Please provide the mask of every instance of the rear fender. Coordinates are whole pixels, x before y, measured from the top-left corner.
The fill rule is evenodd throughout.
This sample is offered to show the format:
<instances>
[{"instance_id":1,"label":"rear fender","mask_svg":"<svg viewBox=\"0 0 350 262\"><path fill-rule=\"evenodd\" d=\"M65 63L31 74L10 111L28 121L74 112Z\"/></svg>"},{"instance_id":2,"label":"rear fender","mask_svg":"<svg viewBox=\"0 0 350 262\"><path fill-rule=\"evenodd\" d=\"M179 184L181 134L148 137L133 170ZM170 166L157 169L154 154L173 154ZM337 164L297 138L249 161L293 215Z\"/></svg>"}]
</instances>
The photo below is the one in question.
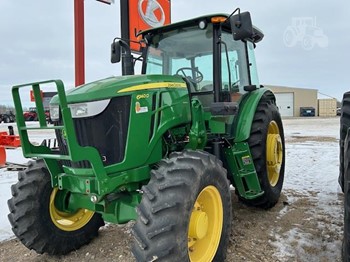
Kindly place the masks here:
<instances>
[{"instance_id":1,"label":"rear fender","mask_svg":"<svg viewBox=\"0 0 350 262\"><path fill-rule=\"evenodd\" d=\"M257 107L261 99L267 100L271 100L275 101L275 97L271 90L264 88L260 88L256 90L248 93L244 95L240 103L239 108L239 112L234 121L234 128L233 132L234 142L241 142L245 141L249 138L252 124Z\"/></svg>"}]
</instances>

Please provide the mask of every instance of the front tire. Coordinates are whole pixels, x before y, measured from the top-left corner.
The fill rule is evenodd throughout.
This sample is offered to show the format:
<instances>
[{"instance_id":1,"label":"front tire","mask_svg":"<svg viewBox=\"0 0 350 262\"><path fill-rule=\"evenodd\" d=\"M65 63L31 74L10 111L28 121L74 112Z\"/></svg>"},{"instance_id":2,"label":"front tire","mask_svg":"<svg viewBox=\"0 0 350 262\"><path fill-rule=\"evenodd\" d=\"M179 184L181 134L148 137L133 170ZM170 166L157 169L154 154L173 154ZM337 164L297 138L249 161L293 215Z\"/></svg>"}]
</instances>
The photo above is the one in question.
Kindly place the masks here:
<instances>
[{"instance_id":1,"label":"front tire","mask_svg":"<svg viewBox=\"0 0 350 262\"><path fill-rule=\"evenodd\" d=\"M274 101L265 94L259 103L253 120L250 137L248 141L261 188L264 192L263 195L255 199L249 200L240 198L241 201L249 205L265 208L271 208L278 202L282 188L284 179L285 159L285 149L284 134L282 122L278 109Z\"/></svg>"},{"instance_id":2,"label":"front tire","mask_svg":"<svg viewBox=\"0 0 350 262\"><path fill-rule=\"evenodd\" d=\"M137 261L182 261L190 261L194 262L205 261L224 261L230 233L230 228L232 216L231 211L231 199L228 181L226 175L226 170L222 167L222 163L214 156L202 151L188 151L178 153L172 153L169 158L161 161L157 170L151 171L151 179L148 185L143 187L143 198L137 209L138 218L132 232L135 239L132 251Z\"/></svg>"},{"instance_id":3,"label":"front tire","mask_svg":"<svg viewBox=\"0 0 350 262\"><path fill-rule=\"evenodd\" d=\"M73 213L66 213L59 210L55 207L54 201L58 191L56 187L54 190L51 186L50 176L47 168L43 160L31 161L28 168L24 171L20 171L18 175L19 182L11 187L13 197L8 202L10 213L8 217L14 233L27 248L35 250L38 254L47 253L51 255L63 255L78 249L83 245L89 243L92 239L98 235L98 229L105 224L100 215L84 209L80 209Z\"/></svg>"}]
</instances>

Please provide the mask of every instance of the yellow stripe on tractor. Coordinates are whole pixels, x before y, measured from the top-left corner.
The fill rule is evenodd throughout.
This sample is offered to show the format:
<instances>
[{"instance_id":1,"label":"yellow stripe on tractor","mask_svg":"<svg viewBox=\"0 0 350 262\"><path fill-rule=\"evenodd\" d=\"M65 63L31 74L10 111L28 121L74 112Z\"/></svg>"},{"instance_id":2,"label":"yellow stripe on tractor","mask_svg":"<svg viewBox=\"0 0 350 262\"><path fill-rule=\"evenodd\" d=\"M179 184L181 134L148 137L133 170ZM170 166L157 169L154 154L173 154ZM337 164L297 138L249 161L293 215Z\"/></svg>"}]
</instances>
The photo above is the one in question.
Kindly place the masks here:
<instances>
[{"instance_id":1,"label":"yellow stripe on tractor","mask_svg":"<svg viewBox=\"0 0 350 262\"><path fill-rule=\"evenodd\" d=\"M118 93L130 92L144 90L150 89L165 88L185 88L187 87L185 83L171 82L160 82L156 83L152 83L134 86L133 87L125 88L121 90L118 91Z\"/></svg>"}]
</instances>

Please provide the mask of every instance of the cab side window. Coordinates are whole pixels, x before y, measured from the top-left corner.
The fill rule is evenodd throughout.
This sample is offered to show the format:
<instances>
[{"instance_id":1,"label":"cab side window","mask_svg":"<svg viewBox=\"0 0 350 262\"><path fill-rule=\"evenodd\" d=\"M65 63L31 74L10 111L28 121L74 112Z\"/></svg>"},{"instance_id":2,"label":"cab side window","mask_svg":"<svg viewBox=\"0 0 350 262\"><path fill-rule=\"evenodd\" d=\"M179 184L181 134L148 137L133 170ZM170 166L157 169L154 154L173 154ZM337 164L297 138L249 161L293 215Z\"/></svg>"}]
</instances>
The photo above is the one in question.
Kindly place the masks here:
<instances>
[{"instance_id":1,"label":"cab side window","mask_svg":"<svg viewBox=\"0 0 350 262\"><path fill-rule=\"evenodd\" d=\"M256 62L254 50L254 44L250 42L247 42L248 55L249 61L250 74L251 78L251 83L252 85L256 85L258 88L260 85L258 75Z\"/></svg>"},{"instance_id":2,"label":"cab side window","mask_svg":"<svg viewBox=\"0 0 350 262\"><path fill-rule=\"evenodd\" d=\"M222 91L228 91L232 94L237 93L241 94L245 93L244 86L249 85L249 80L247 60L246 56L245 43L241 41L234 41L232 38L232 34L227 32L223 32L221 38L224 43L222 45ZM229 80L231 80L231 86L229 86ZM227 48L227 55L226 51L225 44Z\"/></svg>"}]
</instances>

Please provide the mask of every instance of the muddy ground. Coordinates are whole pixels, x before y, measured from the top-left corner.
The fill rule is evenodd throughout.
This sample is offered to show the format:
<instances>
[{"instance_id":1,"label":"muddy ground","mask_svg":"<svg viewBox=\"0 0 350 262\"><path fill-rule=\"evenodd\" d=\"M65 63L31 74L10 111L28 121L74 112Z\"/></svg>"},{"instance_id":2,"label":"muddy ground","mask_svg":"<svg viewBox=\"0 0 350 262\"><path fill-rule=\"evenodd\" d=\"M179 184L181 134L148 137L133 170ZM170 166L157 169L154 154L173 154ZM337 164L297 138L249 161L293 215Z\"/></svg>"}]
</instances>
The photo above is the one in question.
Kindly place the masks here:
<instances>
[{"instance_id":1,"label":"muddy ground","mask_svg":"<svg viewBox=\"0 0 350 262\"><path fill-rule=\"evenodd\" d=\"M343 220L342 215L342 201L343 196L340 192L332 193L310 187L310 190L299 190L287 185L283 191L280 201L275 207L267 211L246 206L240 203L232 190L233 206L233 215L232 228L228 250L227 261L269 261L341 261L341 247ZM27 249L16 239L11 240L0 243L0 261L120 261L125 262L134 261L129 248L132 238L130 232L133 223L121 226L110 225L101 229L99 237L92 241L92 243L66 256L58 257L51 257L47 255L39 255ZM293 145L303 145L303 143L317 143L324 146L326 150L336 150L331 146L338 143L337 139L326 136L302 136L297 134L293 136L289 136L286 141L292 146L287 148L287 157L293 158ZM312 166L304 168L306 164L315 166L320 158L317 153L304 163L305 159L301 159L300 167L291 168L287 170L298 170L302 167L306 170L311 170Z\"/></svg>"}]
</instances>

